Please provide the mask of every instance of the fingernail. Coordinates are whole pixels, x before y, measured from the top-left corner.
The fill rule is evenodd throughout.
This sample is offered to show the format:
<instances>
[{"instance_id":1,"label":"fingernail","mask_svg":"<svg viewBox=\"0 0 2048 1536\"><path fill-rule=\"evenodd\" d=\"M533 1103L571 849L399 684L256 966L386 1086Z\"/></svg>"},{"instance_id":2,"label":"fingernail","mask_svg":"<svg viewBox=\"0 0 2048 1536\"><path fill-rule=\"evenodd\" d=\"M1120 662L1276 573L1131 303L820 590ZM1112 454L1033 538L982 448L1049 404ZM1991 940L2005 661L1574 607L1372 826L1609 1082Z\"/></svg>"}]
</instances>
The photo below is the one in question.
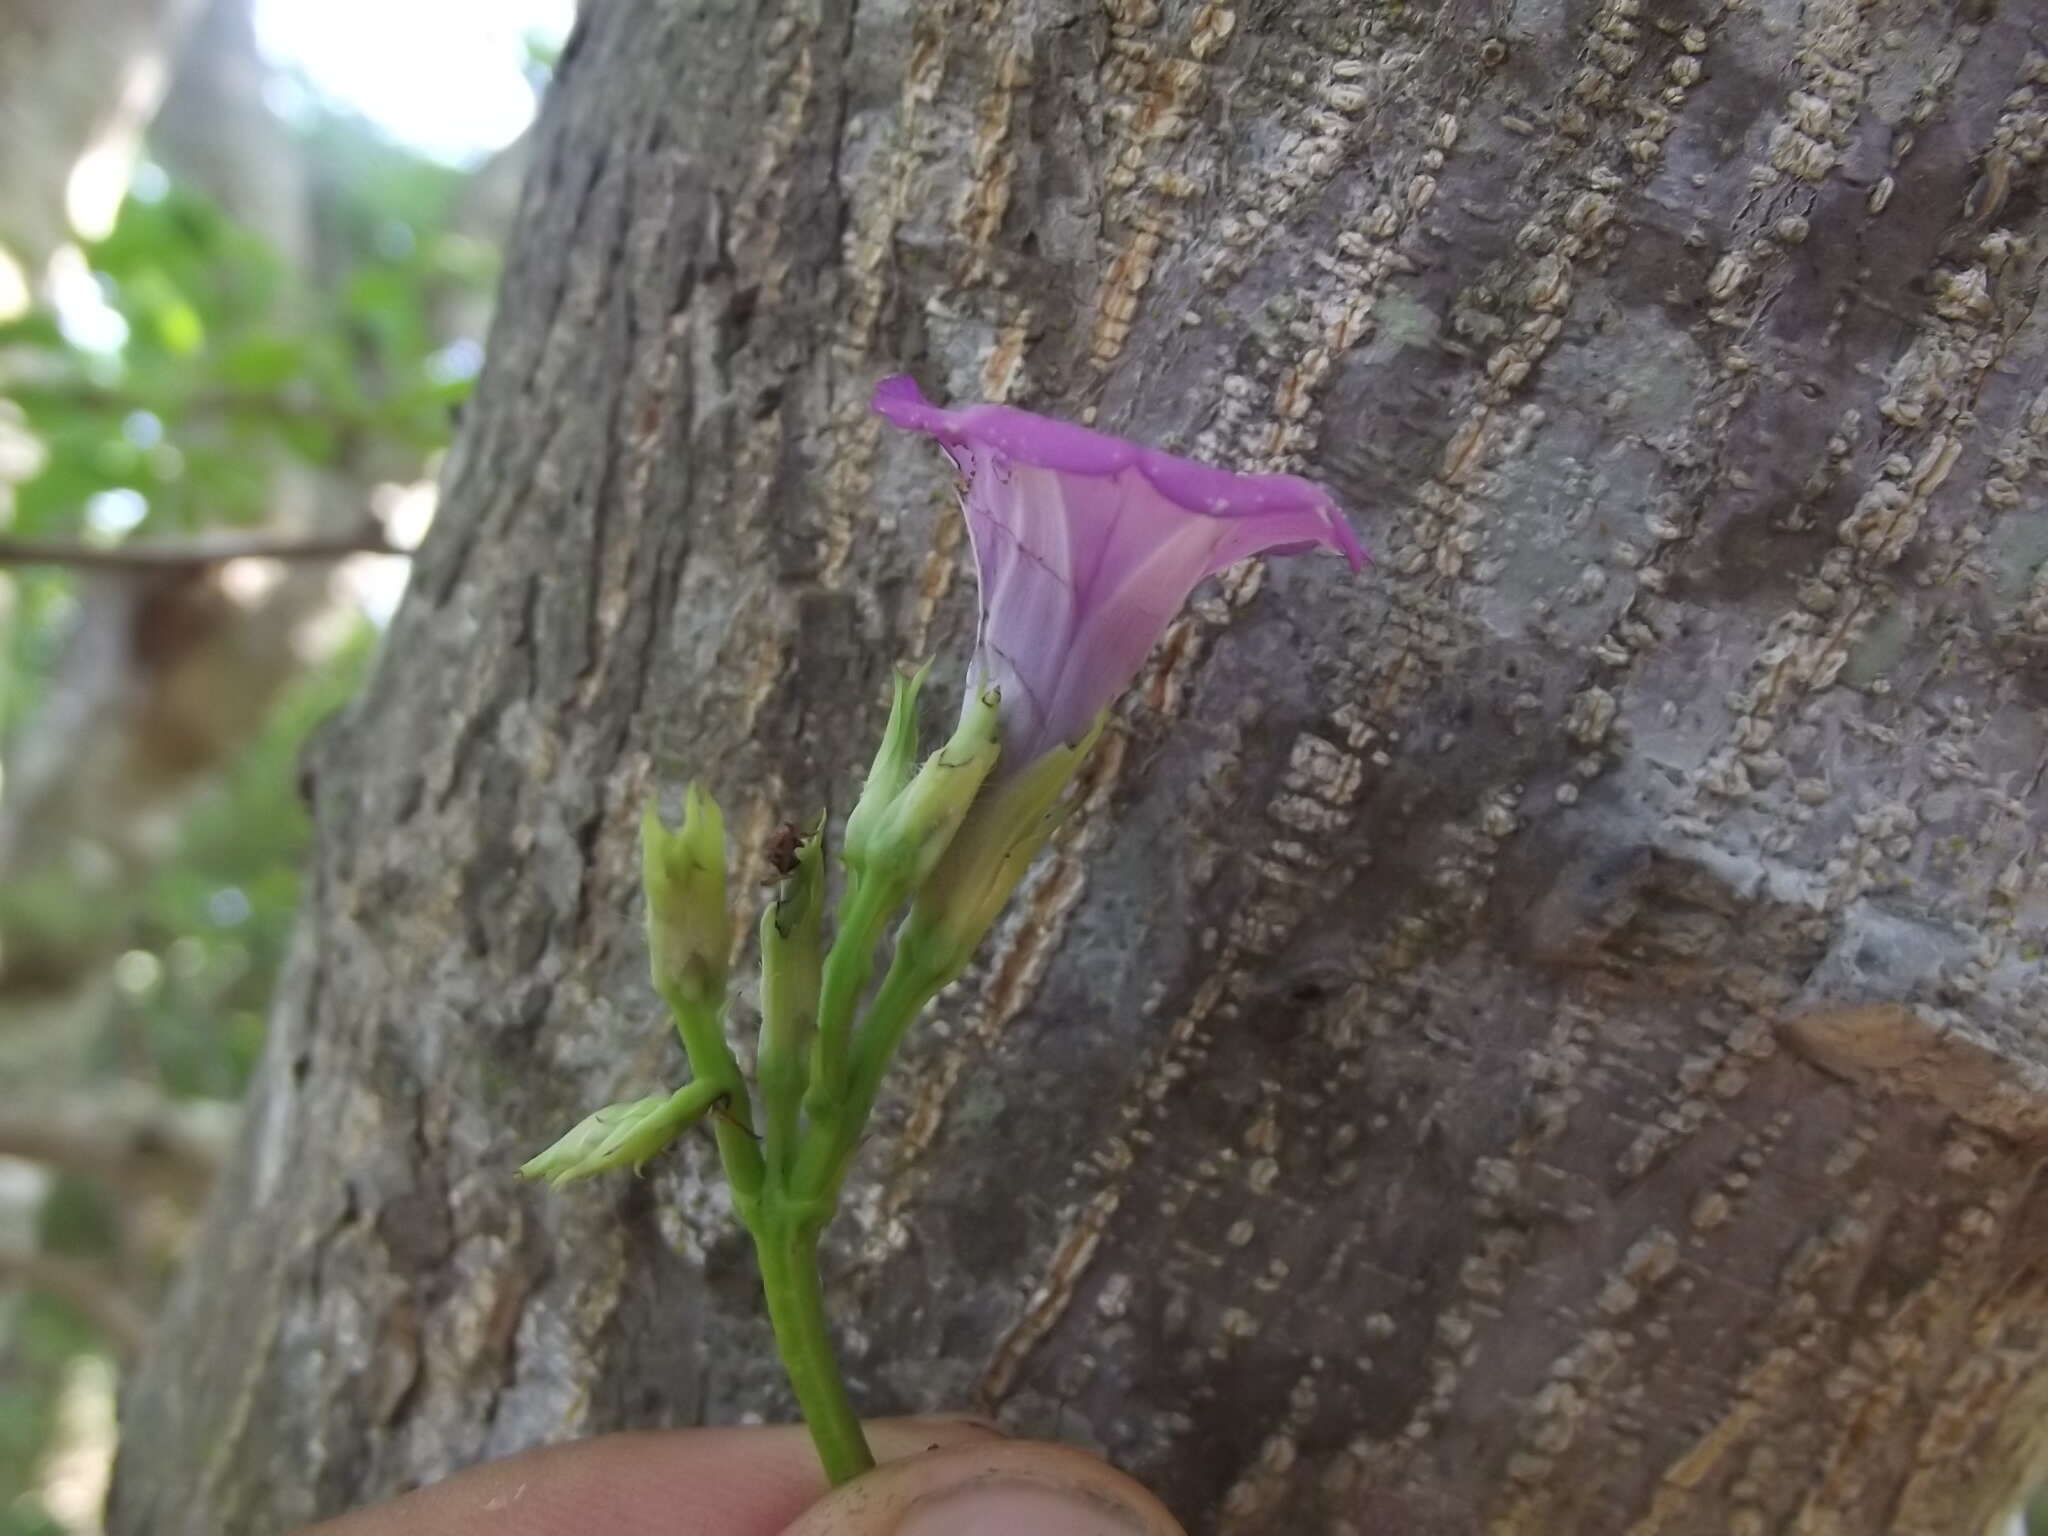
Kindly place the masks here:
<instances>
[{"instance_id":1,"label":"fingernail","mask_svg":"<svg viewBox=\"0 0 2048 1536\"><path fill-rule=\"evenodd\" d=\"M1025 1482L991 1482L956 1488L918 1501L907 1511L896 1536L1140 1536L1146 1527L1130 1514L1111 1503L1073 1491Z\"/></svg>"}]
</instances>

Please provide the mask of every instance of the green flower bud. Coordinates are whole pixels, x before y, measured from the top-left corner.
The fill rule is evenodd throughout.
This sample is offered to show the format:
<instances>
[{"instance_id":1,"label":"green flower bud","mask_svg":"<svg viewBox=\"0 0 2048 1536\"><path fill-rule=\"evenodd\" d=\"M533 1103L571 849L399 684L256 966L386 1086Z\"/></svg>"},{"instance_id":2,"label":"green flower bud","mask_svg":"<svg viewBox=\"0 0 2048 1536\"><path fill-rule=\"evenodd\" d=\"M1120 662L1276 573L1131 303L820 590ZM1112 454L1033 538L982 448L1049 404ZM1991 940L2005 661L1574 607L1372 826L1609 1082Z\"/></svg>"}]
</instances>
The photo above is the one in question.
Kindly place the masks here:
<instances>
[{"instance_id":1,"label":"green flower bud","mask_svg":"<svg viewBox=\"0 0 2048 1536\"><path fill-rule=\"evenodd\" d=\"M971 696L952 739L926 760L917 773L871 822L859 851L849 847L841 857L861 878L877 878L891 888L907 892L916 888L941 860L1001 752L997 694L992 690Z\"/></svg>"},{"instance_id":2,"label":"green flower bud","mask_svg":"<svg viewBox=\"0 0 2048 1536\"><path fill-rule=\"evenodd\" d=\"M931 666L928 661L913 672L897 667L893 679L893 702L883 736L859 800L847 819L841 842L842 859L851 867L858 867L867 856L876 830L888 809L909 783L916 765L918 742L916 703Z\"/></svg>"},{"instance_id":3,"label":"green flower bud","mask_svg":"<svg viewBox=\"0 0 2048 1536\"><path fill-rule=\"evenodd\" d=\"M710 1109L719 1096L715 1084L696 1080L670 1095L659 1095L605 1106L587 1117L555 1143L521 1167L522 1177L548 1179L555 1187L616 1168L641 1166L664 1148Z\"/></svg>"},{"instance_id":4,"label":"green flower bud","mask_svg":"<svg viewBox=\"0 0 2048 1536\"><path fill-rule=\"evenodd\" d=\"M679 831L668 831L650 801L642 823L643 877L652 979L658 993L673 1004L716 1009L723 1006L734 931L726 903L723 817L710 795L693 782L686 793L684 820Z\"/></svg>"}]
</instances>

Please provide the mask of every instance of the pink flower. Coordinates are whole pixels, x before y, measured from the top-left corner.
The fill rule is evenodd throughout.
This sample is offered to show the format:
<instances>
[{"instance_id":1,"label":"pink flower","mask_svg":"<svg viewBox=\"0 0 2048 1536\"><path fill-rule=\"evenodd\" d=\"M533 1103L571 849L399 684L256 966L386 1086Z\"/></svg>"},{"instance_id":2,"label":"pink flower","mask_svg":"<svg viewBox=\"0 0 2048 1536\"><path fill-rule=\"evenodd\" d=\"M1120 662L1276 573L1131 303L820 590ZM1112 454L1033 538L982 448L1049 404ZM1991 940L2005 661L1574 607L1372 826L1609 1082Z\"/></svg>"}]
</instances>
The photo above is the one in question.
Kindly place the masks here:
<instances>
[{"instance_id":1,"label":"pink flower","mask_svg":"<svg viewBox=\"0 0 2048 1536\"><path fill-rule=\"evenodd\" d=\"M963 503L980 579L980 626L968 697L991 686L999 688L1003 746L997 778L1014 775L1051 750L1078 740L1129 682L1199 581L1251 555L1328 548L1360 568L1366 553L1326 490L1297 476L1237 474L1015 408L984 404L948 410L929 403L907 375L878 383L872 404L892 425L924 431L940 442L964 478Z\"/></svg>"}]
</instances>

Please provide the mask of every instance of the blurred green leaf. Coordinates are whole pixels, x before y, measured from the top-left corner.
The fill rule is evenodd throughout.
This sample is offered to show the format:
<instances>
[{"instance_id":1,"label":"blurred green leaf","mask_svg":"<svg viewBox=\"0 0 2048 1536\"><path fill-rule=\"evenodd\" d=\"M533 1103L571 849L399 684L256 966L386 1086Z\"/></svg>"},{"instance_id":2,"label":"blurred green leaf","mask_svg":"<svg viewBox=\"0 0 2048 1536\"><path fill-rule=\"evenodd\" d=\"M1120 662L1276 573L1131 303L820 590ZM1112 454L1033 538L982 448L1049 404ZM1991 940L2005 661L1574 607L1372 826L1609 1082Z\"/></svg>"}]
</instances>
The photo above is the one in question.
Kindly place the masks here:
<instances>
[{"instance_id":1,"label":"blurred green leaf","mask_svg":"<svg viewBox=\"0 0 2048 1536\"><path fill-rule=\"evenodd\" d=\"M308 464L318 465L330 462L335 453L340 433L335 425L314 416L287 418L276 424L279 440L293 455Z\"/></svg>"},{"instance_id":2,"label":"blurred green leaf","mask_svg":"<svg viewBox=\"0 0 2048 1536\"><path fill-rule=\"evenodd\" d=\"M52 1429L58 1397L74 1359L101 1350L91 1325L65 1304L36 1292L22 1296L13 1323L10 1347L0 1363L0 1489L27 1490L35 1487L35 1475ZM0 1504L0 1536L67 1536L30 1493Z\"/></svg>"},{"instance_id":3,"label":"blurred green leaf","mask_svg":"<svg viewBox=\"0 0 2048 1536\"><path fill-rule=\"evenodd\" d=\"M327 468L346 454L384 478L416 474L421 461L444 446L469 379L449 376L436 334L436 309L451 292L480 290L494 279L497 255L488 244L446 230L462 177L397 149L343 117L319 121L306 140L337 265L316 287L293 278L275 252L175 181L154 201L127 200L111 233L86 251L107 304L126 328L127 339L111 356L71 345L51 314L39 310L0 328L0 393L21 408L25 430L45 451L40 471L13 489L12 531L51 537L76 536L93 495L120 486L141 491L150 514L130 535L156 535L265 521L271 476L286 460ZM139 411L151 426L146 440L129 430Z\"/></svg>"},{"instance_id":4,"label":"blurred green leaf","mask_svg":"<svg viewBox=\"0 0 2048 1536\"><path fill-rule=\"evenodd\" d=\"M64 346L64 338L54 315L45 309L32 309L16 317L0 323L0 347L56 348Z\"/></svg>"},{"instance_id":5,"label":"blurred green leaf","mask_svg":"<svg viewBox=\"0 0 2048 1536\"><path fill-rule=\"evenodd\" d=\"M248 391L276 390L300 376L307 363L307 344L302 338L276 333L259 333L237 340L223 350L218 363L219 377L224 384Z\"/></svg>"},{"instance_id":6,"label":"blurred green leaf","mask_svg":"<svg viewBox=\"0 0 2048 1536\"><path fill-rule=\"evenodd\" d=\"M352 698L368 665L374 637L366 624L333 659L299 679L274 711L261 737L242 755L225 779L196 805L181 828L178 852L149 876L133 926L133 945L156 956L162 981L151 996L126 1001L149 1041L153 1065L164 1087L183 1096L238 1097L261 1049L261 1021L272 981L288 946L297 903L299 868L311 829L298 793L296 762L310 729Z\"/></svg>"},{"instance_id":7,"label":"blurred green leaf","mask_svg":"<svg viewBox=\"0 0 2048 1536\"><path fill-rule=\"evenodd\" d=\"M205 327L195 306L182 301L173 301L158 306L153 316L158 339L166 351L181 357L188 356L198 350L205 340Z\"/></svg>"}]
</instances>

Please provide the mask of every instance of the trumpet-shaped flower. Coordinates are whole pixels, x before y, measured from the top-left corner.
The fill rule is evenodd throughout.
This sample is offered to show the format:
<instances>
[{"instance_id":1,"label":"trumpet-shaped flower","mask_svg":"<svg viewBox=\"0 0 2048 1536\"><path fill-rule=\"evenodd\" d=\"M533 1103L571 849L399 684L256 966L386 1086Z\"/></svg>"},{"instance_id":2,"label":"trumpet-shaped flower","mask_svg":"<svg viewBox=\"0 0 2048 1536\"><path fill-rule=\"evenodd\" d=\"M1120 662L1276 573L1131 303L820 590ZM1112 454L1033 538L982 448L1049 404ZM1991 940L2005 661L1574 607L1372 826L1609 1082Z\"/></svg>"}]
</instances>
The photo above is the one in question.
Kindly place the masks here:
<instances>
[{"instance_id":1,"label":"trumpet-shaped flower","mask_svg":"<svg viewBox=\"0 0 2048 1536\"><path fill-rule=\"evenodd\" d=\"M906 375L878 384L873 408L898 427L921 430L940 441L964 479L962 501L979 573L980 633L967 687L970 702L992 687L1000 691L1003 746L995 777L1013 778L1046 753L1084 737L1101 711L1128 685L1197 582L1250 555L1328 548L1360 567L1366 554L1327 491L1294 475L1242 475L1011 407L983 404L948 410L930 403Z\"/></svg>"}]
</instances>

